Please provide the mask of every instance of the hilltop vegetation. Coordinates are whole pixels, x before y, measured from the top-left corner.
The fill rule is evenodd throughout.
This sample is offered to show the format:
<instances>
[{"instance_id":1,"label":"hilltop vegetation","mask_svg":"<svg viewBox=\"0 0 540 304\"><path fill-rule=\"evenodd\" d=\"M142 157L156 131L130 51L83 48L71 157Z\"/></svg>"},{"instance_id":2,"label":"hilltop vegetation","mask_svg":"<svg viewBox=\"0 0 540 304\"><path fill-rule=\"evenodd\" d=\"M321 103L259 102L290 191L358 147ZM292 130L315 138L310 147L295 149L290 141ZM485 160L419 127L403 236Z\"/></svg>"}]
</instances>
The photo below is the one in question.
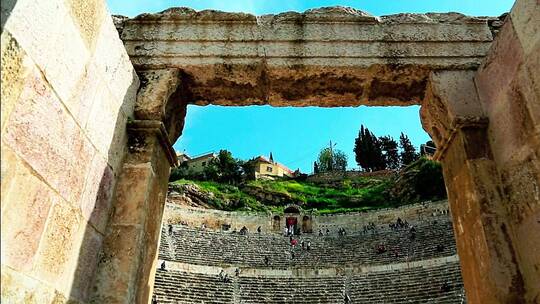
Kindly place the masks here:
<instances>
[{"instance_id":1,"label":"hilltop vegetation","mask_svg":"<svg viewBox=\"0 0 540 304\"><path fill-rule=\"evenodd\" d=\"M351 179L345 178L331 184L318 184L294 179L270 180L247 180L234 185L222 182L181 179L171 182L171 187L179 192L183 192L187 184L201 193L209 207L223 210L254 211L277 211L283 208L286 204L295 203L306 209L315 209L320 213L330 213L360 211L398 206L428 200L438 200L446 197L440 165L425 158L421 158L405 168L397 174L379 177L362 177Z\"/></svg>"}]
</instances>

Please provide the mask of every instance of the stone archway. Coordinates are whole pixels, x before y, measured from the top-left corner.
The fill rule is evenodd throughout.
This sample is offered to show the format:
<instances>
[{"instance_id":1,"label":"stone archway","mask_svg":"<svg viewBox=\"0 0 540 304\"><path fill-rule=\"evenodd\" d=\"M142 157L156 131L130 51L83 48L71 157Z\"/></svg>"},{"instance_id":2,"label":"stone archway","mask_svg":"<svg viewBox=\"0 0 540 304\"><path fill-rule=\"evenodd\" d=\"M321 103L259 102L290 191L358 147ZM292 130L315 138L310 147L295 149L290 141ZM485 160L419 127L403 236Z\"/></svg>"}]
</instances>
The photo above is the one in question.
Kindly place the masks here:
<instances>
[{"instance_id":1,"label":"stone archway","mask_svg":"<svg viewBox=\"0 0 540 304\"><path fill-rule=\"evenodd\" d=\"M141 79L135 114L136 120L129 123L129 150L116 194L117 217L113 217L110 227L127 225L144 237L117 242L105 242L104 252L114 257L100 265L99 279L108 280L112 271L130 270L115 278L123 288L101 284L96 297L113 292L117 299L133 299L143 303L150 297L168 171L176 162L171 146L181 133L187 104L302 106L320 106L325 107L371 105L398 106L420 104L422 125L438 146L436 158L442 161L468 300L472 303L515 303L537 299L540 295L538 252L525 252L524 243L538 241L538 235L524 235L523 229L538 227L534 219L540 212L538 201L539 169L538 154L538 124L531 74L538 51L538 43L532 45L522 38L535 35L520 27L526 15L538 16L537 10L522 8L535 5L520 0L492 47L486 62L480 67L492 43L493 19L470 18L459 14L399 15L377 18L353 9L329 8L257 18L251 15L184 9L172 9L159 14L148 14L118 22L117 27ZM522 127L535 139L521 142L525 155L511 165L524 164L530 174L522 177L500 161L501 149L493 149L503 126L493 123L504 121L489 103L497 88L489 87L484 80L492 70L500 74L496 77L528 81L529 85L501 102L521 101L519 110L532 117ZM520 64L511 75L499 68L516 46ZM127 200L123 191L132 191L134 184L137 191L136 203ZM535 186L518 195L520 183L529 181ZM108 240L115 240L114 229L109 229ZM125 249L138 248L129 256L124 255ZM531 202L524 205L518 199ZM516 206L505 206L513 201Z\"/></svg>"}]
</instances>

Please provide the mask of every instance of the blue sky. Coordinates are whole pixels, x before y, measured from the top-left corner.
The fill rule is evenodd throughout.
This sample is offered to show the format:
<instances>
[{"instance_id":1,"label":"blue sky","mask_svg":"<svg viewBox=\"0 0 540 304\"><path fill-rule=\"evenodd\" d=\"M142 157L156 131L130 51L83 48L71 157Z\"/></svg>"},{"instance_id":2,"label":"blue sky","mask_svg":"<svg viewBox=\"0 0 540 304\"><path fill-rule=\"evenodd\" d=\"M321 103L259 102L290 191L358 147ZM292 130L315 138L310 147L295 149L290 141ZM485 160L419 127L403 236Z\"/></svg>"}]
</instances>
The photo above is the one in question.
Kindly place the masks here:
<instances>
[{"instance_id":1,"label":"blue sky","mask_svg":"<svg viewBox=\"0 0 540 304\"><path fill-rule=\"evenodd\" d=\"M349 168L356 167L353 151L354 140L361 124L368 126L377 136L390 135L397 139L401 131L406 133L416 147L430 139L422 129L419 118L419 107L369 107L347 108L273 108L268 106L234 107L209 106L205 107L189 106L183 135L174 145L175 149L186 152L191 155L223 149L231 151L236 158L247 159L259 155L267 155L272 152L276 160L294 169L300 168L304 172L311 172L312 164L321 148L328 145L330 140L336 143L336 147L349 155ZM111 13L132 17L145 12L158 12L174 6L187 6L198 10L211 9L235 12L245 12L259 15L289 11L302 11L312 8L337 5L354 7L378 16L403 12L417 13L454 11L477 16L498 16L505 12L509 11L514 1L508 0L381 0L360 1L346 0L298 0L276 1L250 0L192 0L188 1L160 0L107 0Z\"/></svg>"}]
</instances>

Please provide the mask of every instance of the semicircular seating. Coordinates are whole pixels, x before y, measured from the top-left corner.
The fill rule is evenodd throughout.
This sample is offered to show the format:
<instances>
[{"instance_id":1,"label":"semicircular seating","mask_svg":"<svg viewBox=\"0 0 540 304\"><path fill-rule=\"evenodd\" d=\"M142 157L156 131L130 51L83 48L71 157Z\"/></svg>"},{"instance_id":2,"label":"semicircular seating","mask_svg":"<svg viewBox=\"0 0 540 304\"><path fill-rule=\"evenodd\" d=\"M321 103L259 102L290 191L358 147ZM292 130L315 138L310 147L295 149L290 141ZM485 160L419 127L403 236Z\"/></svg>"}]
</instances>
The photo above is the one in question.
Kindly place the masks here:
<instances>
[{"instance_id":1,"label":"semicircular seating","mask_svg":"<svg viewBox=\"0 0 540 304\"><path fill-rule=\"evenodd\" d=\"M322 236L312 235L302 235L299 240L311 241L311 250L302 250L300 245L292 249L288 238L277 234L266 234L250 233L242 235L235 233L198 229L179 225L175 227L172 235L168 235L168 231L163 231L160 249L160 259L200 265L249 267L283 269L303 267L320 267L386 264L420 260L452 255L456 254L455 242L452 232L451 222L438 220L434 223L415 225L416 232L413 240L408 230L395 231L388 229L381 229L376 233L357 233L343 236L335 235ZM383 253L377 253L376 247L382 244L387 251ZM265 257L269 258L269 266L265 262ZM296 254L291 259L291 250Z\"/></svg>"},{"instance_id":2,"label":"semicircular seating","mask_svg":"<svg viewBox=\"0 0 540 304\"><path fill-rule=\"evenodd\" d=\"M154 294L160 303L320 303L465 303L465 298L451 222L447 217L428 221L415 223L414 238L410 229L394 230L382 225L373 232L353 232L343 236L336 234L320 236L316 234L306 234L296 238L311 243L310 251L298 245L291 248L289 238L278 234L256 233L241 234L229 232L195 228L174 224L171 234L166 228L162 232L158 258L173 266L156 272ZM223 269L230 274L230 280L224 282L217 273ZM384 245L383 253L376 250L379 245ZM237 276L232 269L240 270Z\"/></svg>"}]
</instances>

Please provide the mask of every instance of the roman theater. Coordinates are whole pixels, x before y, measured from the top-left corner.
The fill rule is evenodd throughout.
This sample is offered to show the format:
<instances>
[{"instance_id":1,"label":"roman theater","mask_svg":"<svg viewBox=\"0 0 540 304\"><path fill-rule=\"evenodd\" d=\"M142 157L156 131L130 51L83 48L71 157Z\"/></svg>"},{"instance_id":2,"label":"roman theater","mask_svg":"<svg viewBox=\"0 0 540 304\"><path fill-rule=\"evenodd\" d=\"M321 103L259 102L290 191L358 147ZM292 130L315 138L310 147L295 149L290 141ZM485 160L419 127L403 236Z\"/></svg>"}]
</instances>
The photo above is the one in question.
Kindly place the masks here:
<instances>
[{"instance_id":1,"label":"roman theater","mask_svg":"<svg viewBox=\"0 0 540 304\"><path fill-rule=\"evenodd\" d=\"M540 303L540 1L517 0L509 12L501 16L468 16L458 13L398 14L378 17L356 9L337 6L260 16L181 7L129 18L110 14L103 0L10 0L1 2L1 303L480 303ZM434 158L442 164L448 199L368 212L322 215L289 203L282 212L241 213L182 206L185 195L168 188L169 174L179 161L172 146L182 135L188 105L303 107L420 106L419 120L438 148ZM292 226L303 242L291 247L286 229Z\"/></svg>"}]
</instances>

